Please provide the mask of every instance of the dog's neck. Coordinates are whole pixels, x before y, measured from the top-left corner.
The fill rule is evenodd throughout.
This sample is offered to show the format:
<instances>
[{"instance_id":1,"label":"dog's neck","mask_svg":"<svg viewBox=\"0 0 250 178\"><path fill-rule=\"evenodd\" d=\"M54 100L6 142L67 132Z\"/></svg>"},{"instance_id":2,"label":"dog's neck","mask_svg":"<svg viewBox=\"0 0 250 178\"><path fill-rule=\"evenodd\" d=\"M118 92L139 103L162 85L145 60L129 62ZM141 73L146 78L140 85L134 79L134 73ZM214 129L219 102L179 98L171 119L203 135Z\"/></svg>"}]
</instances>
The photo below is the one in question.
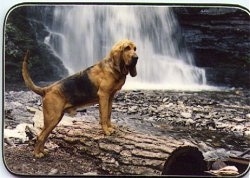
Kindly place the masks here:
<instances>
[{"instance_id":1,"label":"dog's neck","mask_svg":"<svg viewBox=\"0 0 250 178\"><path fill-rule=\"evenodd\" d=\"M105 64L110 66L109 69L113 69L109 71L112 73L113 73L114 78L117 80L126 79L126 75L128 74L124 74L121 70L120 65L114 64L114 63L110 57L109 57L105 59Z\"/></svg>"}]
</instances>

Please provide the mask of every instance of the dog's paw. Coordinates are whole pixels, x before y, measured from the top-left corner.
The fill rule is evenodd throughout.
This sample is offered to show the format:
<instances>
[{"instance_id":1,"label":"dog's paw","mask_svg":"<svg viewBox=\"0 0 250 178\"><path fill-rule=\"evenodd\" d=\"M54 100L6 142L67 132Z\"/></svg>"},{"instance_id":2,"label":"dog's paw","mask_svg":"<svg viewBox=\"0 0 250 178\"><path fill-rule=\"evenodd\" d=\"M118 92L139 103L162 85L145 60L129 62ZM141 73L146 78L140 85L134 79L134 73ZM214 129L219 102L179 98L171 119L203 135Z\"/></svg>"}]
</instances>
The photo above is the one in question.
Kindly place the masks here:
<instances>
[{"instance_id":1,"label":"dog's paw","mask_svg":"<svg viewBox=\"0 0 250 178\"><path fill-rule=\"evenodd\" d=\"M109 136L114 133L115 133L116 129L112 128L113 127L108 127L107 130L104 130L104 134L107 136Z\"/></svg>"},{"instance_id":2,"label":"dog's paw","mask_svg":"<svg viewBox=\"0 0 250 178\"><path fill-rule=\"evenodd\" d=\"M110 124L110 126L108 126L109 128L116 129L118 128L118 126L114 124Z\"/></svg>"},{"instance_id":3,"label":"dog's paw","mask_svg":"<svg viewBox=\"0 0 250 178\"><path fill-rule=\"evenodd\" d=\"M112 125L113 126L109 125L111 126L106 125L102 125L103 130L105 135L108 136L109 136L115 132L116 128L116 126Z\"/></svg>"},{"instance_id":4,"label":"dog's paw","mask_svg":"<svg viewBox=\"0 0 250 178\"><path fill-rule=\"evenodd\" d=\"M45 156L46 155L42 152L38 152L40 153L34 153L34 156L37 158L41 158Z\"/></svg>"},{"instance_id":5,"label":"dog's paw","mask_svg":"<svg viewBox=\"0 0 250 178\"><path fill-rule=\"evenodd\" d=\"M40 151L36 151L36 149L33 153L36 158L41 158L47 155L48 154L48 150L40 149Z\"/></svg>"},{"instance_id":6,"label":"dog's paw","mask_svg":"<svg viewBox=\"0 0 250 178\"><path fill-rule=\"evenodd\" d=\"M107 136L110 136L111 134L112 133L108 130L104 130L104 134Z\"/></svg>"},{"instance_id":7,"label":"dog's paw","mask_svg":"<svg viewBox=\"0 0 250 178\"><path fill-rule=\"evenodd\" d=\"M44 155L44 156L48 155L49 151L47 149L42 151L41 149L41 151Z\"/></svg>"},{"instance_id":8,"label":"dog's paw","mask_svg":"<svg viewBox=\"0 0 250 178\"><path fill-rule=\"evenodd\" d=\"M115 132L115 128L113 127L109 127L108 130L110 133L111 134Z\"/></svg>"},{"instance_id":9,"label":"dog's paw","mask_svg":"<svg viewBox=\"0 0 250 178\"><path fill-rule=\"evenodd\" d=\"M105 130L103 130L105 135L108 136L109 136L115 132L115 129L110 127Z\"/></svg>"}]
</instances>

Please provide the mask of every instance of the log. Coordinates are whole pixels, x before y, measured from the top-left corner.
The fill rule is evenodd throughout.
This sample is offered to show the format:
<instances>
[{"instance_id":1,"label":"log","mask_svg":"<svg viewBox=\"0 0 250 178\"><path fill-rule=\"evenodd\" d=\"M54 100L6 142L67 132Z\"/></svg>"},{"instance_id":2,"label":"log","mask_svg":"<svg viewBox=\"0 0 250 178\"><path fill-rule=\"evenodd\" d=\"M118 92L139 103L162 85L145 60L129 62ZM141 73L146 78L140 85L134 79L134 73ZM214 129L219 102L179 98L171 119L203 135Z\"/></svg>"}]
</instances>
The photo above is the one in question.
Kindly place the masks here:
<instances>
[{"instance_id":1,"label":"log","mask_svg":"<svg viewBox=\"0 0 250 178\"><path fill-rule=\"evenodd\" d=\"M97 120L93 119L92 120L88 117L84 117L75 120L72 118L64 116L62 123L57 126L52 132L48 140L45 145L50 152L56 151L57 147L65 149L73 154L77 153L77 154L90 157L90 158L95 160L100 166L101 171L114 175L161 175L166 160L176 148L189 145L190 146L194 146L192 143L185 140L177 140L170 136L156 136L151 134L139 132L125 126L117 126L116 132L110 136L105 136ZM41 111L37 110L34 118L38 118L37 115L41 115ZM58 146L51 147L51 142L52 142ZM69 122L70 118L72 122Z\"/></svg>"}]
</instances>

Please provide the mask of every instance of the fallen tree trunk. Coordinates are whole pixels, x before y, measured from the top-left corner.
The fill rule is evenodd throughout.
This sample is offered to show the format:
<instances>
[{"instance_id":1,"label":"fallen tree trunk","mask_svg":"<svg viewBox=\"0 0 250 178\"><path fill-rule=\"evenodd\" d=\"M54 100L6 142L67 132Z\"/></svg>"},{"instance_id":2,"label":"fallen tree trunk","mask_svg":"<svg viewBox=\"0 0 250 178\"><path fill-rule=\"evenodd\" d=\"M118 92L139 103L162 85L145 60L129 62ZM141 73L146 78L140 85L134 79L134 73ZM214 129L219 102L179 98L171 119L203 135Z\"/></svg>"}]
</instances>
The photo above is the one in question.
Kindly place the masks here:
<instances>
[{"instance_id":1,"label":"fallen tree trunk","mask_svg":"<svg viewBox=\"0 0 250 178\"><path fill-rule=\"evenodd\" d=\"M60 126L56 128L52 135L52 141L58 145L72 151L87 155L98 161L101 169L109 174L120 174L153 175L151 174L157 175L161 174L165 161L173 150L180 146L187 145L180 141L175 140L171 137L165 138L158 137L130 130L126 128L118 128L117 132L110 136L104 136L100 127L97 123L83 121L81 122L75 122L74 125L68 126Z\"/></svg>"},{"instance_id":2,"label":"fallen tree trunk","mask_svg":"<svg viewBox=\"0 0 250 178\"><path fill-rule=\"evenodd\" d=\"M62 123L55 128L48 139L62 149L65 149L73 154L77 153L77 154L90 157L91 159L95 159L99 166L97 169L108 174L117 175L125 174L128 175L160 175L163 169L164 163L172 151L181 146L192 145L186 141L177 140L172 137L155 136L153 135L138 132L127 127L119 126L114 134L110 136L105 136L102 131L101 127L97 121L88 121L85 117L71 122L66 121L66 125ZM36 109L35 119L37 115L41 115L40 111ZM48 152L57 151L54 148ZM47 148L50 149L46 141ZM63 118L64 121L68 119ZM41 117L39 120L42 121Z\"/></svg>"}]
</instances>

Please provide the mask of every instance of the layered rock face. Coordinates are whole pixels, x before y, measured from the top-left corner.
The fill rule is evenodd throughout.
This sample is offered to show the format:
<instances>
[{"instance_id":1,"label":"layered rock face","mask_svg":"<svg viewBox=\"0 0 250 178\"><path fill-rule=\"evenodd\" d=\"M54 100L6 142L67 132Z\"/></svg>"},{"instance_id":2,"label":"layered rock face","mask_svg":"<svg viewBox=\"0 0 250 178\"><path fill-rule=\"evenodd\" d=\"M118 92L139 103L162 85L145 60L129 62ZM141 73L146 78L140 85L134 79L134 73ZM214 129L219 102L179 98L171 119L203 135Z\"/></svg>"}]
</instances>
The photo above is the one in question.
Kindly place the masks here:
<instances>
[{"instance_id":1,"label":"layered rock face","mask_svg":"<svg viewBox=\"0 0 250 178\"><path fill-rule=\"evenodd\" d=\"M250 80L246 79L250 77L250 16L245 10L234 7L219 7L221 8L213 7L208 8L206 7L199 8L195 7L187 7L177 8L173 8L173 10L181 27L181 33L184 40L182 42L192 51L197 66L206 68L207 78L209 84L213 84L223 86L250 88Z\"/></svg>"},{"instance_id":2,"label":"layered rock face","mask_svg":"<svg viewBox=\"0 0 250 178\"><path fill-rule=\"evenodd\" d=\"M42 8L40 6L40 11L36 11L33 7L18 7L10 12L6 19L5 30L5 70L5 76L6 86L12 83L21 82L23 81L21 73L21 66L23 59L24 53L29 49L31 54L30 65L31 69L30 71L32 78L36 81L50 81L57 80L64 76L65 76L69 73L61 61L51 50L44 42L44 38L48 35L47 27L38 19L43 15L41 12Z\"/></svg>"}]
</instances>

